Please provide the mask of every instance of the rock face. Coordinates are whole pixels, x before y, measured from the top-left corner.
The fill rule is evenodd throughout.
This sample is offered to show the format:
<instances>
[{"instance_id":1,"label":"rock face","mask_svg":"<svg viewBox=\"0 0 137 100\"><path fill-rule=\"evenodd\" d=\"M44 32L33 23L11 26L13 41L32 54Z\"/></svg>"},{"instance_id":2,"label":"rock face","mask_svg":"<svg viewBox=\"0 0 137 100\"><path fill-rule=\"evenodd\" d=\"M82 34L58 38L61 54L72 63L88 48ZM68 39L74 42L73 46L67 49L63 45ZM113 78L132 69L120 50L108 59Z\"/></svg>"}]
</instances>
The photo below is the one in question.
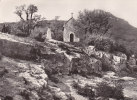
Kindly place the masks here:
<instances>
[{"instance_id":1,"label":"rock face","mask_svg":"<svg viewBox=\"0 0 137 100\"><path fill-rule=\"evenodd\" d=\"M6 40L1 40L0 38L0 44L1 46L0 51L3 55L11 57L15 57L25 59L29 58L27 59L32 58L32 56L30 52L31 51L33 46L28 44L21 43L17 42L13 42Z\"/></svg>"},{"instance_id":2,"label":"rock face","mask_svg":"<svg viewBox=\"0 0 137 100\"><path fill-rule=\"evenodd\" d=\"M118 72L116 71L120 71L125 68L126 68L127 56L124 54L120 52L118 52L114 54L109 53L101 51L99 51L95 50L94 46L90 46L84 49L85 53L92 57L94 57L101 60L102 64L102 68L105 68L102 70L112 70Z\"/></svg>"},{"instance_id":3,"label":"rock face","mask_svg":"<svg viewBox=\"0 0 137 100\"><path fill-rule=\"evenodd\" d=\"M95 52L95 46L87 46L89 47L85 47L84 52L89 55L89 56Z\"/></svg>"},{"instance_id":4,"label":"rock face","mask_svg":"<svg viewBox=\"0 0 137 100\"><path fill-rule=\"evenodd\" d=\"M0 62L2 66L0 66L1 71L0 72L1 76L0 81L0 97L3 98L7 98L9 97L13 99L14 100L38 100L40 99L39 92L42 88L47 86L47 80L48 78L45 72L40 65L35 64L24 61L16 61L12 59L6 58L4 57Z\"/></svg>"},{"instance_id":5,"label":"rock face","mask_svg":"<svg viewBox=\"0 0 137 100\"><path fill-rule=\"evenodd\" d=\"M15 58L24 59L28 60L33 59L35 55L33 54L32 53L33 50L35 45L33 43L35 42L28 39L23 38L19 38L19 37L8 34L0 33L0 47L1 45L0 51L2 54L2 55Z\"/></svg>"}]
</instances>

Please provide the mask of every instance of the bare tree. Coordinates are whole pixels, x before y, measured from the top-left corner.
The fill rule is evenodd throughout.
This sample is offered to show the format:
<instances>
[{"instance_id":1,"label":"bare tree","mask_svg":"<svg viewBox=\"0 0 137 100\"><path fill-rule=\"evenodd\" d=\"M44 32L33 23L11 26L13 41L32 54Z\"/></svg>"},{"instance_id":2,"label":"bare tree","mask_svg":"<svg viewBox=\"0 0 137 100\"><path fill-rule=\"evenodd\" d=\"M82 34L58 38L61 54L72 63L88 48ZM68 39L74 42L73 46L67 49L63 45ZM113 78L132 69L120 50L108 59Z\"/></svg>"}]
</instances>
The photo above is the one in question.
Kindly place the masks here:
<instances>
[{"instance_id":1,"label":"bare tree","mask_svg":"<svg viewBox=\"0 0 137 100\"><path fill-rule=\"evenodd\" d=\"M24 5L23 5L16 7L15 15L16 13L17 15L20 19L20 22L18 24L18 29L23 32L26 36L29 36L30 35L32 30L36 27L39 21L43 20L45 19L40 16L42 15L38 15L36 14L38 10L37 6L36 6L32 4L28 6Z\"/></svg>"}]
</instances>

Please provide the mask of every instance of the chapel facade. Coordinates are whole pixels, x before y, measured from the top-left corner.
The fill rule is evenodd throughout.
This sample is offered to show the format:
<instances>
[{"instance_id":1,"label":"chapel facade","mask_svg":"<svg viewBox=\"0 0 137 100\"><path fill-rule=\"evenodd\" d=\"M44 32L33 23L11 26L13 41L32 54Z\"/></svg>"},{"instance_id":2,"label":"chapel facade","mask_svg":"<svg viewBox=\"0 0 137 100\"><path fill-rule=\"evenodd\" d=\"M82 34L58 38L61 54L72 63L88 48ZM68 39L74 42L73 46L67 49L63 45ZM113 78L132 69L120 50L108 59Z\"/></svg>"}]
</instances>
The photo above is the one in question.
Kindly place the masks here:
<instances>
[{"instance_id":1,"label":"chapel facade","mask_svg":"<svg viewBox=\"0 0 137 100\"><path fill-rule=\"evenodd\" d=\"M80 39L78 38L76 34L76 30L74 26L75 18L74 20L73 15L64 25L63 37L63 41L66 42L79 42Z\"/></svg>"}]
</instances>

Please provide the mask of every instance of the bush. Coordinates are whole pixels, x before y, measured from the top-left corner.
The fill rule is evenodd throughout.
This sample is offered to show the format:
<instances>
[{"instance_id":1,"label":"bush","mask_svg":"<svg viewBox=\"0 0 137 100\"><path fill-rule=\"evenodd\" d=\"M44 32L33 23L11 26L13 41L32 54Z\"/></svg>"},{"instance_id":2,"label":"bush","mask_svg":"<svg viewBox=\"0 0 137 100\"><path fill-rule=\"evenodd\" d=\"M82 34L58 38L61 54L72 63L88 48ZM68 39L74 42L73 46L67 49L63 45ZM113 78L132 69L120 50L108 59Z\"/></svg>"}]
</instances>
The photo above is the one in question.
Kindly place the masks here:
<instances>
[{"instance_id":1,"label":"bush","mask_svg":"<svg viewBox=\"0 0 137 100\"><path fill-rule=\"evenodd\" d=\"M98 34L93 34L91 35L90 36L88 42L89 40L88 44L90 45L94 45L96 49L104 51L106 51L110 52L111 50L111 48L112 50L115 44L115 41L111 38L106 35Z\"/></svg>"},{"instance_id":2,"label":"bush","mask_svg":"<svg viewBox=\"0 0 137 100\"><path fill-rule=\"evenodd\" d=\"M63 27L64 23L63 21L53 20L50 25L51 31L53 32L52 37L54 39L59 41L63 41L63 33L62 35L63 31Z\"/></svg>"},{"instance_id":3,"label":"bush","mask_svg":"<svg viewBox=\"0 0 137 100\"><path fill-rule=\"evenodd\" d=\"M6 100L13 100L13 97L9 96L7 96L3 99Z\"/></svg>"},{"instance_id":4,"label":"bush","mask_svg":"<svg viewBox=\"0 0 137 100\"><path fill-rule=\"evenodd\" d=\"M9 25L5 25L4 23L2 30L3 33L10 33L11 31L11 27Z\"/></svg>"},{"instance_id":5,"label":"bush","mask_svg":"<svg viewBox=\"0 0 137 100\"><path fill-rule=\"evenodd\" d=\"M103 50L101 51L112 52L110 53L115 52L117 52L115 51L121 52L125 54L128 54L126 47L118 42L117 42L106 34L107 35L95 34L91 34L93 35L89 35L88 40L85 41L88 41L88 45L94 45L97 50Z\"/></svg>"},{"instance_id":6,"label":"bush","mask_svg":"<svg viewBox=\"0 0 137 100\"><path fill-rule=\"evenodd\" d=\"M32 31L31 36L31 37L36 39L37 41L44 42L45 38L46 38L47 28L45 27L43 28L37 27Z\"/></svg>"},{"instance_id":7,"label":"bush","mask_svg":"<svg viewBox=\"0 0 137 100\"><path fill-rule=\"evenodd\" d=\"M89 63L89 59L86 57L81 57L84 59L77 58L73 59L73 61L71 71L72 74L78 74L85 77L85 76L90 75L93 71L91 65Z\"/></svg>"},{"instance_id":8,"label":"bush","mask_svg":"<svg viewBox=\"0 0 137 100\"><path fill-rule=\"evenodd\" d=\"M67 100L75 100L75 98L70 95L72 94L67 94L69 95L65 95L67 96Z\"/></svg>"},{"instance_id":9,"label":"bush","mask_svg":"<svg viewBox=\"0 0 137 100\"><path fill-rule=\"evenodd\" d=\"M95 60L91 63L90 63L92 58L88 58L90 57L86 55L81 55L81 58L76 58L72 59L71 68L71 70L70 70L72 74L78 74L84 77L92 76L93 75L99 77L103 76L101 74L101 70L100 72L102 65L102 64L100 60L97 60L93 59Z\"/></svg>"},{"instance_id":10,"label":"bush","mask_svg":"<svg viewBox=\"0 0 137 100\"><path fill-rule=\"evenodd\" d=\"M98 97L111 98L117 99L118 100L122 100L120 99L124 100L123 89L121 85L117 85L114 87L109 86L107 83L101 82L103 83L101 83L97 85L98 87L96 89L97 93L96 93Z\"/></svg>"},{"instance_id":11,"label":"bush","mask_svg":"<svg viewBox=\"0 0 137 100\"><path fill-rule=\"evenodd\" d=\"M45 56L43 62L44 67L45 71L49 76L54 75L68 75L70 71L70 62L68 58L67 60L67 57L62 53L57 53L55 54L45 54Z\"/></svg>"},{"instance_id":12,"label":"bush","mask_svg":"<svg viewBox=\"0 0 137 100\"><path fill-rule=\"evenodd\" d=\"M115 71L113 67L112 68L112 64L110 60L110 59L104 56L103 57L101 60L102 62L102 70L105 71Z\"/></svg>"},{"instance_id":13,"label":"bush","mask_svg":"<svg viewBox=\"0 0 137 100\"><path fill-rule=\"evenodd\" d=\"M54 96L53 98L54 95L49 87L48 86L44 88L42 88L39 92L38 90L38 94L40 98L39 100L54 100Z\"/></svg>"},{"instance_id":14,"label":"bush","mask_svg":"<svg viewBox=\"0 0 137 100\"><path fill-rule=\"evenodd\" d=\"M56 70L56 66L49 61L46 61L44 64L45 70L44 68L46 75L47 73L48 77L52 77L52 75L58 74L58 70ZM53 69L53 67L54 67L54 68Z\"/></svg>"},{"instance_id":15,"label":"bush","mask_svg":"<svg viewBox=\"0 0 137 100\"><path fill-rule=\"evenodd\" d=\"M81 87L78 83L74 81L73 83L73 87L76 89L78 94L84 96L84 97L88 97L90 99L88 100L93 100L91 99L95 98L95 94L93 90L93 87L88 85L87 85L83 87Z\"/></svg>"},{"instance_id":16,"label":"bush","mask_svg":"<svg viewBox=\"0 0 137 100\"><path fill-rule=\"evenodd\" d=\"M25 91L20 92L20 95L26 99L26 100L30 100L29 94L30 95L28 91L27 90L23 90Z\"/></svg>"}]
</instances>

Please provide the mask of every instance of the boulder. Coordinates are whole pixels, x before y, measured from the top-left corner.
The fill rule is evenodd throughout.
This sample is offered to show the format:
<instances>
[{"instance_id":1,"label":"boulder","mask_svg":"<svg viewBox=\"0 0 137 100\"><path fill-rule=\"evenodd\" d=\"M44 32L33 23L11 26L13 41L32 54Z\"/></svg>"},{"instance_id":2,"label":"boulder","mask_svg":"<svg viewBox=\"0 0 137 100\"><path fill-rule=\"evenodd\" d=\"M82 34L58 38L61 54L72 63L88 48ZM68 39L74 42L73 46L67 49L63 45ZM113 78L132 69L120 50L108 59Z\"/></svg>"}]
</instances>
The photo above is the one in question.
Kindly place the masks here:
<instances>
[{"instance_id":1,"label":"boulder","mask_svg":"<svg viewBox=\"0 0 137 100\"><path fill-rule=\"evenodd\" d=\"M113 59L114 64L118 64L121 63L121 57L117 56L116 57L114 54Z\"/></svg>"},{"instance_id":2,"label":"boulder","mask_svg":"<svg viewBox=\"0 0 137 100\"><path fill-rule=\"evenodd\" d=\"M68 98L65 92L62 92L60 88L56 87L54 87L50 86L51 91L56 95L54 96L60 99L58 100L68 100Z\"/></svg>"},{"instance_id":3,"label":"boulder","mask_svg":"<svg viewBox=\"0 0 137 100\"><path fill-rule=\"evenodd\" d=\"M102 64L102 66L103 70L107 71L111 70L109 71L120 71L125 68L126 68L127 56L126 55L122 53L112 54L105 52L101 51L98 51L94 52L94 54L91 54L95 56L95 58L97 58L101 60Z\"/></svg>"},{"instance_id":4,"label":"boulder","mask_svg":"<svg viewBox=\"0 0 137 100\"><path fill-rule=\"evenodd\" d=\"M116 53L118 54L113 55L112 60L112 66L116 72L119 72L127 67L126 64L127 60L127 56L124 54L120 52Z\"/></svg>"},{"instance_id":5,"label":"boulder","mask_svg":"<svg viewBox=\"0 0 137 100\"><path fill-rule=\"evenodd\" d=\"M85 49L83 51L90 56L92 54L95 52L95 46L87 46L89 47L85 47Z\"/></svg>"},{"instance_id":6,"label":"boulder","mask_svg":"<svg viewBox=\"0 0 137 100\"><path fill-rule=\"evenodd\" d=\"M124 54L120 52L117 52L113 54L102 51L98 51L94 49L96 48L93 46L88 46L90 47L86 47L84 50L87 55L95 58L101 60L102 64L102 69L105 71L110 71L108 70L113 71L117 71L115 72L119 71L117 72L121 71L121 70L126 68L127 56ZM135 68L135 58L133 62L133 58L131 62L133 63L134 61L134 65L132 63L132 65L130 64L131 67L133 67L133 65ZM96 63L95 59L93 62L95 61ZM91 61L92 63L92 60Z\"/></svg>"},{"instance_id":7,"label":"boulder","mask_svg":"<svg viewBox=\"0 0 137 100\"><path fill-rule=\"evenodd\" d=\"M27 85L28 83L31 87L32 85L32 88L36 87L34 88L40 88L47 85L47 80L46 82L47 76L45 72L41 67L37 65L29 64L28 68L29 66L29 69L24 72L20 73L19 74L20 77L24 78L24 79L26 82Z\"/></svg>"}]
</instances>

